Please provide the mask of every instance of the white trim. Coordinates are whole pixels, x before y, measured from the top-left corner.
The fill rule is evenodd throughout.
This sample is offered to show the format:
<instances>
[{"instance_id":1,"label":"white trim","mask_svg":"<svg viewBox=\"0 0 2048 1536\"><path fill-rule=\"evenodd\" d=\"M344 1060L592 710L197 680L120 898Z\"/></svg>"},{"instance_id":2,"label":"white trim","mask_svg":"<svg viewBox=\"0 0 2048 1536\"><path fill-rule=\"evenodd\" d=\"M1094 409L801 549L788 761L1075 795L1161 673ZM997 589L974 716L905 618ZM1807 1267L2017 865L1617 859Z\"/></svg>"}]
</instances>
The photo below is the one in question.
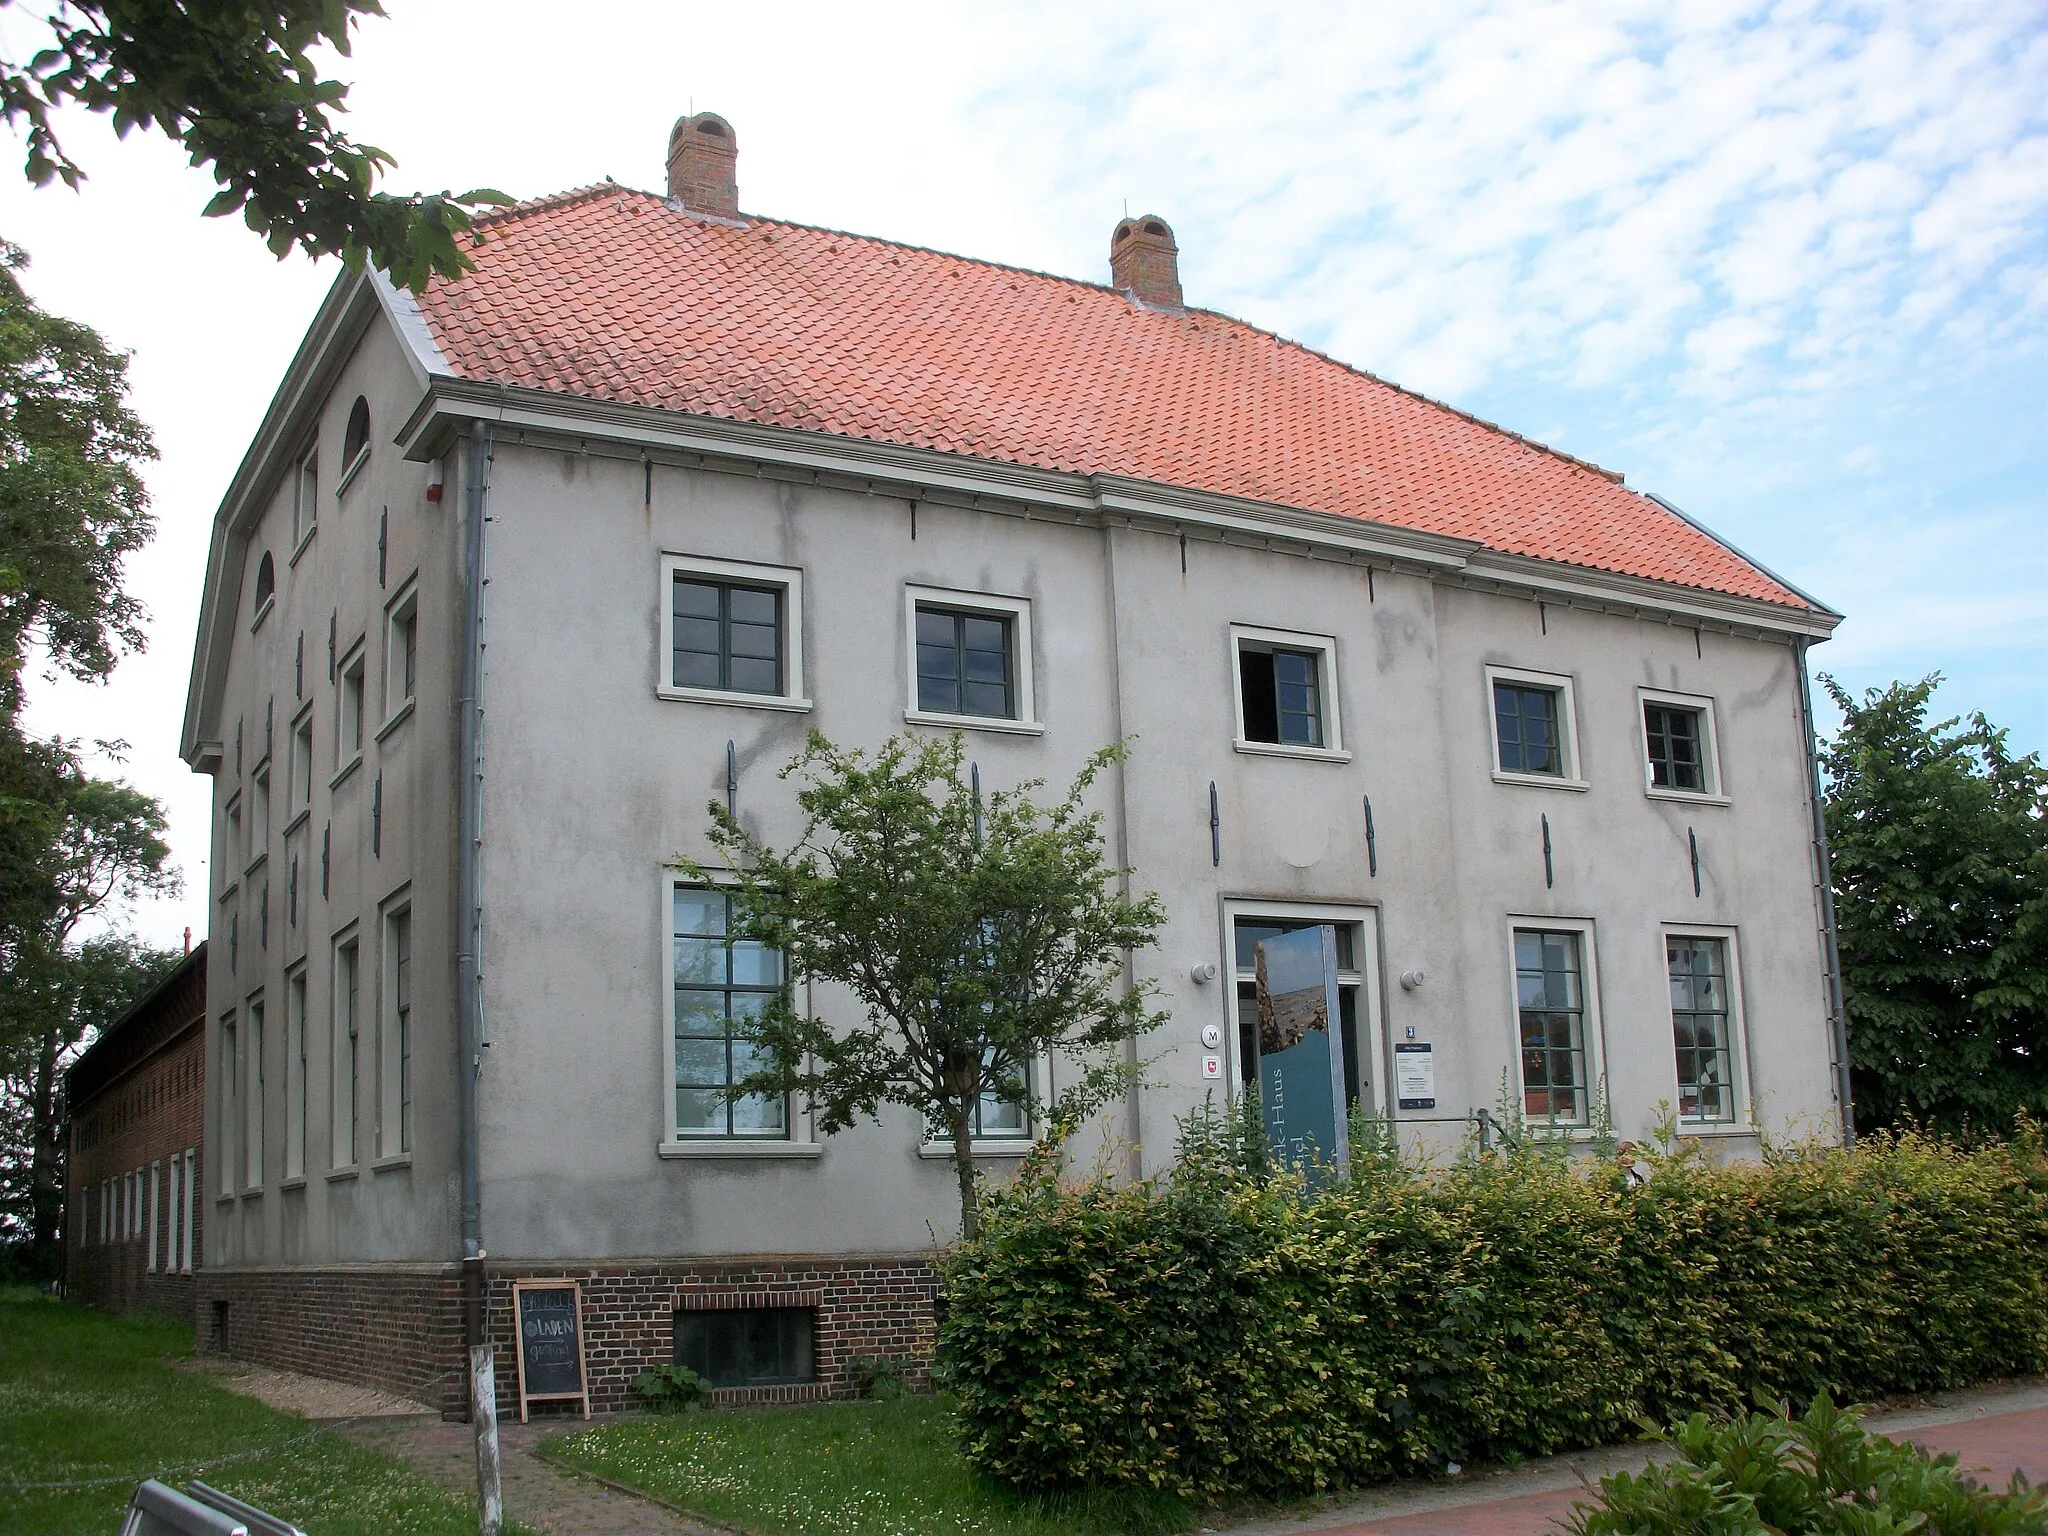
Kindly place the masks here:
<instances>
[{"instance_id":1,"label":"white trim","mask_svg":"<svg viewBox=\"0 0 2048 1536\"><path fill-rule=\"evenodd\" d=\"M1591 787L1583 772L1576 721L1574 679L1569 674L1555 674L1488 664L1484 669L1483 703L1486 714L1490 751L1489 766L1492 779L1498 783L1571 790L1586 790ZM1563 772L1557 776L1510 771L1502 768L1495 693L1496 682L1546 689L1560 694L1560 742Z\"/></svg>"},{"instance_id":2,"label":"white trim","mask_svg":"<svg viewBox=\"0 0 2048 1536\"><path fill-rule=\"evenodd\" d=\"M335 665L335 704L333 725L336 759L336 767L329 781L331 789L362 759L365 743L371 735L367 693L367 633L357 637L341 655ZM349 680L352 670L360 673L355 684L358 713L357 727L361 737L351 751L348 746L345 711L350 688Z\"/></svg>"},{"instance_id":3,"label":"white trim","mask_svg":"<svg viewBox=\"0 0 2048 1536\"><path fill-rule=\"evenodd\" d=\"M1730 1046L1733 1075L1734 1119L1708 1120L1678 1117L1677 1123L1682 1134L1729 1135L1754 1134L1756 1130L1747 1043L1747 1029L1737 928L1727 924L1666 922L1659 926L1659 974L1666 999L1665 1017L1668 1029L1676 1029L1671 1020L1668 977L1668 943L1672 938L1716 940L1722 944L1727 970L1725 979L1729 1009ZM1669 1046L1674 1092L1672 1100L1674 1115L1678 1107L1675 1032Z\"/></svg>"},{"instance_id":4,"label":"white trim","mask_svg":"<svg viewBox=\"0 0 2048 1536\"><path fill-rule=\"evenodd\" d=\"M334 492L335 501L339 503L370 458L371 444L367 439L354 458L342 471Z\"/></svg>"},{"instance_id":5,"label":"white trim","mask_svg":"<svg viewBox=\"0 0 2048 1536\"><path fill-rule=\"evenodd\" d=\"M970 1156L974 1158L1024 1158L1040 1146L1039 1138L1034 1135L1026 1137L991 1139L974 1138L970 1145ZM919 1146L917 1155L920 1159L937 1161L950 1160L954 1154L950 1143L926 1141Z\"/></svg>"},{"instance_id":6,"label":"white trim","mask_svg":"<svg viewBox=\"0 0 2048 1536\"><path fill-rule=\"evenodd\" d=\"M327 1178L356 1171L363 1153L356 1134L361 1125L361 1044L363 1037L363 962L360 920L352 920L329 939L329 998L327 1044L327 1068L329 1144ZM349 1085L348 1115L342 1115L339 1095L345 1077L344 1068L348 1038L340 1008L344 992L340 959L344 950L353 950L354 1012L357 1052L354 1075ZM351 1137L346 1162L336 1162L345 1125Z\"/></svg>"},{"instance_id":7,"label":"white trim","mask_svg":"<svg viewBox=\"0 0 2048 1536\"><path fill-rule=\"evenodd\" d=\"M801 568L739 562L665 551L660 555L657 600L658 651L656 656L655 691L657 697L673 700L799 711L814 707L804 690L803 572ZM782 654L782 691L772 694L678 686L673 683L673 585L678 574L703 576L716 581L735 582L779 589L783 595L779 642Z\"/></svg>"},{"instance_id":8,"label":"white trim","mask_svg":"<svg viewBox=\"0 0 2048 1536\"><path fill-rule=\"evenodd\" d=\"M1337 641L1334 636L1233 623L1229 626L1230 668L1236 749L1242 752L1347 763L1351 755L1344 748L1338 687ZM1241 655L1246 641L1258 648L1314 652L1318 657L1318 687L1323 743L1318 747L1254 741L1247 737L1244 719Z\"/></svg>"},{"instance_id":9,"label":"white trim","mask_svg":"<svg viewBox=\"0 0 2048 1536\"><path fill-rule=\"evenodd\" d=\"M194 1229L199 1197L197 1188L198 1150L196 1146L187 1148L183 1154L184 1170L184 1208L182 1214L183 1236L180 1273L192 1273L196 1265L193 1250Z\"/></svg>"},{"instance_id":10,"label":"white trim","mask_svg":"<svg viewBox=\"0 0 2048 1536\"><path fill-rule=\"evenodd\" d=\"M1225 1097L1236 1103L1243 1093L1244 1067L1241 1050L1242 1022L1238 1011L1235 927L1239 920L1275 919L1292 922L1323 922L1355 928L1353 966L1339 971L1339 987L1356 987L1361 1009L1359 1020L1361 1099L1370 1102L1377 1115L1398 1117L1397 1097L1387 1092L1392 1086L1380 966L1380 909L1376 904L1227 898L1221 903L1221 965L1219 980L1227 1013L1223 1046Z\"/></svg>"},{"instance_id":11,"label":"white trim","mask_svg":"<svg viewBox=\"0 0 2048 1536\"><path fill-rule=\"evenodd\" d=\"M395 1158L410 1158L413 1147L404 1141L397 1030L397 1005L394 933L399 918L410 920L414 906L409 879L379 904L376 1011L376 1111L371 1131L375 1151L371 1167L389 1166ZM417 955L417 942L410 943L413 954ZM415 1030L414 1053L417 1057L417 1034Z\"/></svg>"},{"instance_id":12,"label":"white trim","mask_svg":"<svg viewBox=\"0 0 2048 1536\"><path fill-rule=\"evenodd\" d=\"M316 521L307 527L297 539L288 555L287 569L295 568L301 558L314 542L318 531L318 525Z\"/></svg>"},{"instance_id":13,"label":"white trim","mask_svg":"<svg viewBox=\"0 0 2048 1536\"><path fill-rule=\"evenodd\" d=\"M1025 734L1042 734L1044 728L1037 709L1031 600L978 591L904 584L904 646L906 686L905 722L949 729L974 729ZM1007 717L959 714L920 709L916 655L916 616L920 605L944 611L1010 619L1013 655L1012 703L1017 713Z\"/></svg>"},{"instance_id":14,"label":"white trim","mask_svg":"<svg viewBox=\"0 0 2048 1536\"><path fill-rule=\"evenodd\" d=\"M294 547L288 563L296 564L299 555L311 540L318 527L319 440L316 432L292 459L290 465L292 500L292 534ZM306 484L309 473L313 482L313 493L308 496Z\"/></svg>"},{"instance_id":15,"label":"white trim","mask_svg":"<svg viewBox=\"0 0 2048 1536\"><path fill-rule=\"evenodd\" d=\"M413 715L416 704L416 698L407 698L375 731L373 739L380 745L397 730L400 725Z\"/></svg>"},{"instance_id":16,"label":"white trim","mask_svg":"<svg viewBox=\"0 0 2048 1536\"><path fill-rule=\"evenodd\" d=\"M159 1268L158 1233L160 1214L162 1159L153 1159L149 1165L146 1240L146 1273L156 1274Z\"/></svg>"},{"instance_id":17,"label":"white trim","mask_svg":"<svg viewBox=\"0 0 2048 1536\"><path fill-rule=\"evenodd\" d=\"M251 633L258 631L276 605L276 594L274 589L265 597L252 618L249 627Z\"/></svg>"},{"instance_id":18,"label":"white trim","mask_svg":"<svg viewBox=\"0 0 2048 1536\"><path fill-rule=\"evenodd\" d=\"M664 1159L787 1159L810 1160L822 1157L824 1148L820 1142L761 1138L691 1138L687 1139L663 1139L657 1143L657 1155ZM671 1064L673 1044L671 1031Z\"/></svg>"},{"instance_id":19,"label":"white trim","mask_svg":"<svg viewBox=\"0 0 2048 1536\"><path fill-rule=\"evenodd\" d=\"M304 955L284 974L285 1031L284 1052L284 1130L282 1164L283 1181L303 1184L312 1105L309 1084L312 1057L307 1038L311 1001L309 966Z\"/></svg>"},{"instance_id":20,"label":"white trim","mask_svg":"<svg viewBox=\"0 0 2048 1536\"><path fill-rule=\"evenodd\" d=\"M381 742L389 731L410 712L417 699L420 653L418 624L419 572L415 570L401 582L384 607L383 723L376 732L376 739ZM412 691L394 699L394 640L396 628L409 617L412 621L415 670Z\"/></svg>"},{"instance_id":21,"label":"white trim","mask_svg":"<svg viewBox=\"0 0 2048 1536\"><path fill-rule=\"evenodd\" d=\"M1595 923L1593 919L1511 912L1508 916L1505 949L1510 1063L1518 1101L1523 1106L1525 1122L1532 1128L1567 1132L1575 1137L1591 1136L1595 1096L1603 1087L1606 1076L1606 1054L1598 975ZM1578 1123L1531 1118L1526 1115L1527 1085L1523 1078L1515 936L1521 932L1575 933L1579 939L1580 980L1582 992L1582 1037L1586 1078L1587 1121Z\"/></svg>"},{"instance_id":22,"label":"white trim","mask_svg":"<svg viewBox=\"0 0 2048 1536\"><path fill-rule=\"evenodd\" d=\"M1719 743L1714 700L1711 696L1695 695L1637 687L1635 728L1644 779L1644 788L1647 798L1697 804L1730 805L1731 797L1727 795L1719 761ZM1656 704L1692 710L1701 716L1702 758L1704 789L1697 791L1655 786L1652 782L1652 770L1648 754L1646 706Z\"/></svg>"}]
</instances>

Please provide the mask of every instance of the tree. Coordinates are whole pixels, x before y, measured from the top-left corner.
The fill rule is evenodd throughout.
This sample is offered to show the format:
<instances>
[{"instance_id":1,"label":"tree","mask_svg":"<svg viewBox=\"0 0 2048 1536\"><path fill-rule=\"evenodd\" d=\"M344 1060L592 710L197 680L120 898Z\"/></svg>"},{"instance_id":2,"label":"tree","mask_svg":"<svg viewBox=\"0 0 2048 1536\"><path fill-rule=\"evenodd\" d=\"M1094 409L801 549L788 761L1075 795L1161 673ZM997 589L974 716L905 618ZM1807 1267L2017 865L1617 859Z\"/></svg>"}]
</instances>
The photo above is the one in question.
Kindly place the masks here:
<instances>
[{"instance_id":1,"label":"tree","mask_svg":"<svg viewBox=\"0 0 2048 1536\"><path fill-rule=\"evenodd\" d=\"M63 1201L58 1085L63 1072L95 1029L109 1022L162 973L163 956L119 934L80 939L81 928L114 905L147 894L170 894L179 883L168 862L164 811L151 796L88 774L71 743L47 742L5 760L0 808L10 854L32 850L30 893L15 905L0 977L0 1099L4 1097L6 1140L0 1142L0 1184L11 1194L26 1184L26 1234L35 1263L47 1264L55 1255Z\"/></svg>"},{"instance_id":2,"label":"tree","mask_svg":"<svg viewBox=\"0 0 2048 1536\"><path fill-rule=\"evenodd\" d=\"M155 531L139 466L156 455L149 429L127 408L127 355L111 350L92 328L44 312L25 294L17 274L29 260L19 248L0 240L0 716L12 720L22 701L22 671L31 645L41 647L55 667L80 678L105 677L121 651L143 647L142 606L119 585L123 564Z\"/></svg>"},{"instance_id":3,"label":"tree","mask_svg":"<svg viewBox=\"0 0 2048 1536\"><path fill-rule=\"evenodd\" d=\"M435 273L453 277L470 266L456 238L471 227L471 208L507 200L494 190L402 196L373 191L375 181L395 163L383 150L355 143L331 121L345 110L346 86L320 76L310 51L323 45L346 57L357 18L385 14L376 0L58 0L39 22L48 44L23 63L0 61L0 114L27 135L26 175L37 186L59 179L76 188L85 174L63 149L52 113L70 103L111 115L117 132L153 127L185 147L194 166L209 167L221 189L204 211L215 217L238 211L280 258L296 246L311 255L338 255L352 266L366 259L416 291ZM15 0L0 0L0 12L19 15Z\"/></svg>"},{"instance_id":4,"label":"tree","mask_svg":"<svg viewBox=\"0 0 2048 1536\"><path fill-rule=\"evenodd\" d=\"M1859 1122L1878 1127L1909 1118L1952 1129L1998 1127L2019 1110L2048 1113L2048 772L2036 753L2017 758L1981 713L1928 725L1925 719L1938 676L1868 691L1860 703L1823 676L1845 720L1823 758L1829 782L1826 815L1834 881L1854 1095Z\"/></svg>"},{"instance_id":5,"label":"tree","mask_svg":"<svg viewBox=\"0 0 2048 1536\"><path fill-rule=\"evenodd\" d=\"M1148 987L1126 980L1127 955L1151 944L1165 915L1155 896L1132 896L1104 857L1100 813L1084 810L1083 799L1102 769L1122 758L1121 746L1092 756L1062 801L1044 807L1032 801L1041 780L982 799L962 777L961 739L892 740L873 754L837 747L815 731L782 776L801 778L797 801L808 822L796 845L777 852L752 835L718 803L711 806L711 841L730 862L735 933L781 950L791 978L844 985L865 1008L865 1022L838 1033L822 1019L797 1011L788 992L746 1026L751 1066L730 1093L807 1095L823 1134L837 1132L891 1104L908 1107L947 1135L958 1186L964 1237L980 1229L971 1133L975 1106L987 1094L1021 1106L1062 1135L1115 1096L1131 1080L1126 1045L1165 1019L1147 1008ZM1031 1066L1052 1054L1074 1076L1051 1104L1039 1091ZM706 882L720 877L685 859L679 867Z\"/></svg>"}]
</instances>

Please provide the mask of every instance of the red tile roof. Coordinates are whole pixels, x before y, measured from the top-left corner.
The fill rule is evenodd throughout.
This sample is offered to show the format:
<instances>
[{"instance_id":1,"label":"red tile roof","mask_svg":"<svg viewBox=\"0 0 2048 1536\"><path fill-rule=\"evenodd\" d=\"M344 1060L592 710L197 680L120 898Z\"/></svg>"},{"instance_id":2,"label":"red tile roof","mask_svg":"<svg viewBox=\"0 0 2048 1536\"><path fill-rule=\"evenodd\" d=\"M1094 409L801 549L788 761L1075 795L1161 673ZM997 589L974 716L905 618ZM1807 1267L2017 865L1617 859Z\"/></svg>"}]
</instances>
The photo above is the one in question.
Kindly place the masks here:
<instances>
[{"instance_id":1,"label":"red tile roof","mask_svg":"<svg viewBox=\"0 0 2048 1536\"><path fill-rule=\"evenodd\" d=\"M430 285L421 307L454 371L470 379L1079 473L1108 473L1475 540L1491 549L1805 608L1807 602L1734 552L1612 476L1240 322L1207 311L1143 311L1115 289L768 219L741 228L680 213L653 195L604 184L523 205L486 221L474 273Z\"/></svg>"}]
</instances>

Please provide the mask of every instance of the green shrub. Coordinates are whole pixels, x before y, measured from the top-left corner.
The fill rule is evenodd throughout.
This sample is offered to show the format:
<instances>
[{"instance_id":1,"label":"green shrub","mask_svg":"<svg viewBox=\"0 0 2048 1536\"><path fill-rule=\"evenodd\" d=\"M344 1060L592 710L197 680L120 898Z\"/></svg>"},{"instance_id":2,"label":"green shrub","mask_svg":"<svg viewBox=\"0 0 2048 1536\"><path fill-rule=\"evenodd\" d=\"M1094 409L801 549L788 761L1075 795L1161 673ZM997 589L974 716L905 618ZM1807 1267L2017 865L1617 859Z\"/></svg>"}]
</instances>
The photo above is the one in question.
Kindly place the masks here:
<instances>
[{"instance_id":1,"label":"green shrub","mask_svg":"<svg viewBox=\"0 0 2048 1536\"><path fill-rule=\"evenodd\" d=\"M848 1359L847 1372L862 1397L877 1401L894 1401L905 1394L908 1363L900 1358L857 1354Z\"/></svg>"},{"instance_id":2,"label":"green shrub","mask_svg":"<svg viewBox=\"0 0 2048 1536\"><path fill-rule=\"evenodd\" d=\"M670 1363L649 1368L635 1379L634 1390L654 1411L667 1413L691 1411L698 1407L711 1390L711 1385L706 1379L686 1366Z\"/></svg>"},{"instance_id":3,"label":"green shrub","mask_svg":"<svg viewBox=\"0 0 2048 1536\"><path fill-rule=\"evenodd\" d=\"M2048 1490L2032 1490L2019 1472L2003 1494L1960 1474L1953 1452L1933 1458L1917 1446L1891 1441L1862 1429L1855 1409L1839 1410L1821 1393L1802 1416L1794 1417L1787 1406L1716 1422L1699 1413L1662 1435L1680 1454L1675 1462L1602 1478L1592 1504L1577 1504L1565 1527L1571 1536L1654 1536L1682 1532L1711 1536L1774 1532L1785 1536L1870 1536L1926 1530L1945 1536L2035 1536L2048 1528Z\"/></svg>"},{"instance_id":4,"label":"green shrub","mask_svg":"<svg viewBox=\"0 0 2048 1536\"><path fill-rule=\"evenodd\" d=\"M1686 1150L1652 1156L1653 1176L1634 1189L1616 1161L1573 1158L1535 1143L1424 1172L1378 1156L1348 1185L1316 1192L1245 1159L1241 1126L1209 1119L1188 1126L1174 1177L1139 1187L1062 1183L1041 1169L991 1197L982 1236L949 1256L939 1366L959 1405L965 1454L985 1473L1028 1489L1132 1484L1198 1499L1298 1496L1459 1461L1544 1454L1622 1439L1642 1417L1668 1423L1699 1409L1735 1413L1761 1394L1857 1400L2048 1369L2048 1173L2037 1138L1969 1152L1917 1136L1871 1139L1855 1153L1811 1152L1721 1168Z\"/></svg>"}]
</instances>

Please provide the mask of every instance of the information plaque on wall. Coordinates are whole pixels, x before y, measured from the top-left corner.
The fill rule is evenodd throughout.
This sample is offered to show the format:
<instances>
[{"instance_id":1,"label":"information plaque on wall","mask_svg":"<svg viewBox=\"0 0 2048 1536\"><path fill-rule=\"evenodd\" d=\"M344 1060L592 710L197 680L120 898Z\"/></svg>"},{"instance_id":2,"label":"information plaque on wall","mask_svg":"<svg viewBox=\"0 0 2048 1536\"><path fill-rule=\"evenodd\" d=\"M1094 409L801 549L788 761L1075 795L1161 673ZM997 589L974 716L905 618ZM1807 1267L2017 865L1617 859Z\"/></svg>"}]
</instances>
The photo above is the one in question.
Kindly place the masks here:
<instances>
[{"instance_id":1,"label":"information plaque on wall","mask_svg":"<svg viewBox=\"0 0 2048 1536\"><path fill-rule=\"evenodd\" d=\"M584 1419L590 1417L580 1310L580 1284L572 1280L524 1280L513 1285L521 1422L527 1422L530 1402L580 1400Z\"/></svg>"},{"instance_id":2,"label":"information plaque on wall","mask_svg":"<svg viewBox=\"0 0 2048 1536\"><path fill-rule=\"evenodd\" d=\"M1436 1107L1433 1047L1428 1043L1397 1043L1394 1047L1398 1107L1402 1110L1428 1110Z\"/></svg>"}]
</instances>

